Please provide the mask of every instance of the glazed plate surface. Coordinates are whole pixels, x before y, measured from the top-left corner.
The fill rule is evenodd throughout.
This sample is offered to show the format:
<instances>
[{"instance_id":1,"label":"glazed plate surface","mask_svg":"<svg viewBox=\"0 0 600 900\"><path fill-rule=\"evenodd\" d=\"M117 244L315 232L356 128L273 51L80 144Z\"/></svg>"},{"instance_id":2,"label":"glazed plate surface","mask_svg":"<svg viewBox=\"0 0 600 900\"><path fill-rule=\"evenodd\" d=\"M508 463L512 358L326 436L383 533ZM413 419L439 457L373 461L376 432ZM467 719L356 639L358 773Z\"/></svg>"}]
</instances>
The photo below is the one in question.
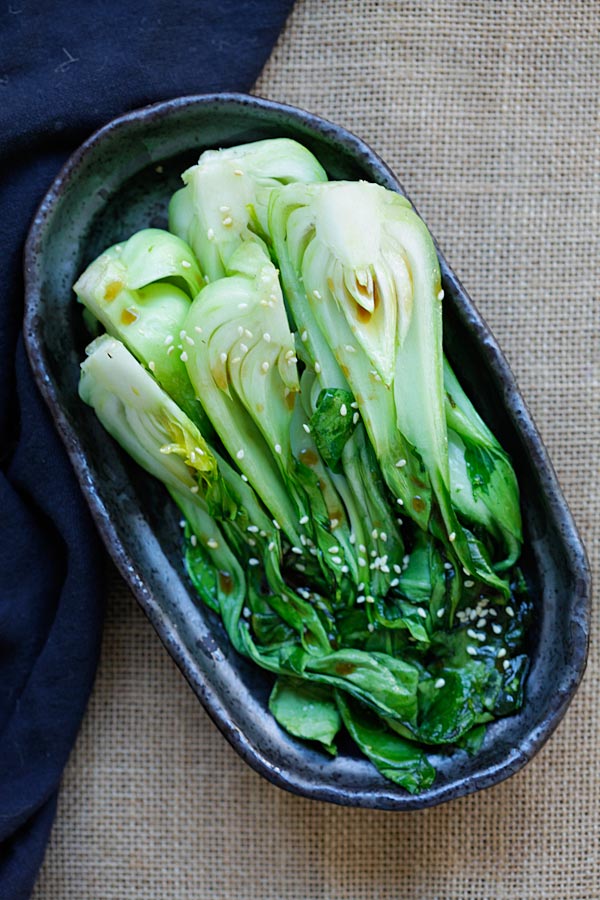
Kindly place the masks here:
<instances>
[{"instance_id":1,"label":"glazed plate surface","mask_svg":"<svg viewBox=\"0 0 600 900\"><path fill-rule=\"evenodd\" d=\"M144 227L166 227L167 200L180 185L180 173L197 159L202 150L278 136L294 137L314 152L332 179L367 179L404 193L393 173L364 143L341 128L302 111L240 94L181 98L129 113L94 134L66 164L38 210L26 246L26 342L33 370L61 434L106 547L181 670L220 730L245 760L273 782L298 794L347 805L393 809L423 808L495 784L517 771L533 756L560 722L585 668L589 622L589 573L585 554L543 446L497 344L441 254L446 351L468 394L513 460L521 488L525 535L523 568L535 602L535 618L528 649L532 660L522 711L489 725L482 750L473 758L461 751L430 756L439 774L431 787L414 797L386 780L351 746L343 745L334 761L283 732L266 710L272 677L235 653L218 618L199 602L184 571L179 514L162 487L128 460L77 396L79 369L87 339L71 287L83 268L104 249Z\"/></svg>"}]
</instances>

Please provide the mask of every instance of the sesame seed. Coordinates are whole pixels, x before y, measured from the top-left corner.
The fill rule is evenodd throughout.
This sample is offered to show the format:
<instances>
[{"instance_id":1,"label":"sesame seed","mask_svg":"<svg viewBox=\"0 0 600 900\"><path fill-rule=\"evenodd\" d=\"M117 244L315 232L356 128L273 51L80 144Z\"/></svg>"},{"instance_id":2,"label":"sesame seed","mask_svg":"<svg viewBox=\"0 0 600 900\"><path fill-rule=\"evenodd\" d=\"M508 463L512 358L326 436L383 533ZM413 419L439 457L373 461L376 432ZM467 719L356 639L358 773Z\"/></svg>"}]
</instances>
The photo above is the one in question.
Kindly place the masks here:
<instances>
[{"instance_id":1,"label":"sesame seed","mask_svg":"<svg viewBox=\"0 0 600 900\"><path fill-rule=\"evenodd\" d=\"M182 262L181 264L183 268L187 269L191 268L191 263L187 260L182 260Z\"/></svg>"},{"instance_id":2,"label":"sesame seed","mask_svg":"<svg viewBox=\"0 0 600 900\"><path fill-rule=\"evenodd\" d=\"M303 525L308 523L309 522L309 518L308 515L303 515L299 520L299 524Z\"/></svg>"},{"instance_id":3,"label":"sesame seed","mask_svg":"<svg viewBox=\"0 0 600 900\"><path fill-rule=\"evenodd\" d=\"M186 334L185 341L189 344L187 345L194 346L195 344L194 339L191 337L187 335Z\"/></svg>"},{"instance_id":4,"label":"sesame seed","mask_svg":"<svg viewBox=\"0 0 600 900\"><path fill-rule=\"evenodd\" d=\"M247 619L251 617L251 612L249 608L248 607L244 607L243 612L243 617Z\"/></svg>"},{"instance_id":5,"label":"sesame seed","mask_svg":"<svg viewBox=\"0 0 600 900\"><path fill-rule=\"evenodd\" d=\"M420 607L418 609L418 613L420 617L425 619L427 618L427 614L426 610Z\"/></svg>"},{"instance_id":6,"label":"sesame seed","mask_svg":"<svg viewBox=\"0 0 600 900\"><path fill-rule=\"evenodd\" d=\"M404 501L400 498L396 498L396 502L398 505L402 506L404 505Z\"/></svg>"},{"instance_id":7,"label":"sesame seed","mask_svg":"<svg viewBox=\"0 0 600 900\"><path fill-rule=\"evenodd\" d=\"M330 553L338 553L339 551L339 547L336 545L333 546L328 549L329 554Z\"/></svg>"},{"instance_id":8,"label":"sesame seed","mask_svg":"<svg viewBox=\"0 0 600 900\"><path fill-rule=\"evenodd\" d=\"M244 458L245 454L245 453L244 449L241 449L237 451L236 455L237 459L241 460Z\"/></svg>"},{"instance_id":9,"label":"sesame seed","mask_svg":"<svg viewBox=\"0 0 600 900\"><path fill-rule=\"evenodd\" d=\"M197 494L199 490L199 489L198 485L194 485L190 487L190 492L193 494Z\"/></svg>"},{"instance_id":10,"label":"sesame seed","mask_svg":"<svg viewBox=\"0 0 600 900\"><path fill-rule=\"evenodd\" d=\"M122 250L122 246L120 245L116 245L114 249L115 249L115 252L120 253Z\"/></svg>"},{"instance_id":11,"label":"sesame seed","mask_svg":"<svg viewBox=\"0 0 600 900\"><path fill-rule=\"evenodd\" d=\"M390 581L390 587L392 587L393 588L398 586L400 582L398 578L395 578Z\"/></svg>"},{"instance_id":12,"label":"sesame seed","mask_svg":"<svg viewBox=\"0 0 600 900\"><path fill-rule=\"evenodd\" d=\"M234 170L234 175L239 176L243 176L244 172L239 168Z\"/></svg>"},{"instance_id":13,"label":"sesame seed","mask_svg":"<svg viewBox=\"0 0 600 900\"><path fill-rule=\"evenodd\" d=\"M164 342L164 346L168 346L173 343L174 339L172 334L171 336L170 334L165 337Z\"/></svg>"},{"instance_id":14,"label":"sesame seed","mask_svg":"<svg viewBox=\"0 0 600 900\"><path fill-rule=\"evenodd\" d=\"M230 226L233 222L233 220L231 216L227 216L222 219L222 223L225 227Z\"/></svg>"},{"instance_id":15,"label":"sesame seed","mask_svg":"<svg viewBox=\"0 0 600 900\"><path fill-rule=\"evenodd\" d=\"M246 328L244 328L244 333L249 339L253 338L253 332Z\"/></svg>"},{"instance_id":16,"label":"sesame seed","mask_svg":"<svg viewBox=\"0 0 600 900\"><path fill-rule=\"evenodd\" d=\"M440 677L435 682L434 686L436 689L440 689L445 686L445 679Z\"/></svg>"},{"instance_id":17,"label":"sesame seed","mask_svg":"<svg viewBox=\"0 0 600 900\"><path fill-rule=\"evenodd\" d=\"M258 530L258 526L254 525L250 525L248 526L247 527L247 531L251 533L258 533L259 529Z\"/></svg>"},{"instance_id":18,"label":"sesame seed","mask_svg":"<svg viewBox=\"0 0 600 900\"><path fill-rule=\"evenodd\" d=\"M271 341L271 336L269 333L265 332L263 335L263 340L264 338L265 342L270 343Z\"/></svg>"},{"instance_id":19,"label":"sesame seed","mask_svg":"<svg viewBox=\"0 0 600 900\"><path fill-rule=\"evenodd\" d=\"M512 607L511 606L507 606L506 609L506 613L510 618L514 617L514 611Z\"/></svg>"},{"instance_id":20,"label":"sesame seed","mask_svg":"<svg viewBox=\"0 0 600 900\"><path fill-rule=\"evenodd\" d=\"M257 558L253 557L252 557L248 559L248 562L250 566L255 566L259 565L259 561Z\"/></svg>"},{"instance_id":21,"label":"sesame seed","mask_svg":"<svg viewBox=\"0 0 600 900\"><path fill-rule=\"evenodd\" d=\"M202 334L203 329L199 326L195 326L194 329L196 333L201 334Z\"/></svg>"},{"instance_id":22,"label":"sesame seed","mask_svg":"<svg viewBox=\"0 0 600 900\"><path fill-rule=\"evenodd\" d=\"M274 449L277 454L281 454L282 452L282 448L280 444L278 442L276 445L275 443Z\"/></svg>"},{"instance_id":23,"label":"sesame seed","mask_svg":"<svg viewBox=\"0 0 600 900\"><path fill-rule=\"evenodd\" d=\"M231 360L231 364L234 365L239 364L241 360L241 357L237 356L239 357L235 357Z\"/></svg>"},{"instance_id":24,"label":"sesame seed","mask_svg":"<svg viewBox=\"0 0 600 900\"><path fill-rule=\"evenodd\" d=\"M213 228L209 228L207 231L207 239L211 242L214 238L215 234Z\"/></svg>"},{"instance_id":25,"label":"sesame seed","mask_svg":"<svg viewBox=\"0 0 600 900\"><path fill-rule=\"evenodd\" d=\"M186 351L183 351L180 355L180 360L184 362L187 362L188 360L188 355Z\"/></svg>"},{"instance_id":26,"label":"sesame seed","mask_svg":"<svg viewBox=\"0 0 600 900\"><path fill-rule=\"evenodd\" d=\"M403 458L398 460L395 464L396 468L401 468L405 467L407 463L406 459Z\"/></svg>"},{"instance_id":27,"label":"sesame seed","mask_svg":"<svg viewBox=\"0 0 600 900\"><path fill-rule=\"evenodd\" d=\"M225 352L221 352L220 357L221 364L222 363L226 363L227 359L227 353Z\"/></svg>"},{"instance_id":28,"label":"sesame seed","mask_svg":"<svg viewBox=\"0 0 600 900\"><path fill-rule=\"evenodd\" d=\"M437 299L441 301L444 297L444 293L443 289L441 290L440 290L437 296Z\"/></svg>"},{"instance_id":29,"label":"sesame seed","mask_svg":"<svg viewBox=\"0 0 600 900\"><path fill-rule=\"evenodd\" d=\"M361 553L366 554L366 547L365 545L361 543L358 548Z\"/></svg>"},{"instance_id":30,"label":"sesame seed","mask_svg":"<svg viewBox=\"0 0 600 900\"><path fill-rule=\"evenodd\" d=\"M293 357L288 358L287 363L290 364L294 364L298 361L296 356L291 356Z\"/></svg>"},{"instance_id":31,"label":"sesame seed","mask_svg":"<svg viewBox=\"0 0 600 900\"><path fill-rule=\"evenodd\" d=\"M311 433L311 429L309 425L307 423L303 423L303 428L306 433L309 434Z\"/></svg>"},{"instance_id":32,"label":"sesame seed","mask_svg":"<svg viewBox=\"0 0 600 900\"><path fill-rule=\"evenodd\" d=\"M275 550L276 549L276 545L274 541L271 541L268 545L268 550L271 552Z\"/></svg>"},{"instance_id":33,"label":"sesame seed","mask_svg":"<svg viewBox=\"0 0 600 900\"><path fill-rule=\"evenodd\" d=\"M437 615L438 618L442 618L445 612L445 608L443 607L438 610L436 615Z\"/></svg>"},{"instance_id":34,"label":"sesame seed","mask_svg":"<svg viewBox=\"0 0 600 900\"><path fill-rule=\"evenodd\" d=\"M492 630L494 634L498 635L502 634L502 626L496 623L492 624Z\"/></svg>"},{"instance_id":35,"label":"sesame seed","mask_svg":"<svg viewBox=\"0 0 600 900\"><path fill-rule=\"evenodd\" d=\"M319 362L317 361L315 361L314 366L315 373L317 374L321 373L321 366Z\"/></svg>"},{"instance_id":36,"label":"sesame seed","mask_svg":"<svg viewBox=\"0 0 600 900\"><path fill-rule=\"evenodd\" d=\"M244 302L238 304L238 309L242 310L247 308L248 304Z\"/></svg>"},{"instance_id":37,"label":"sesame seed","mask_svg":"<svg viewBox=\"0 0 600 900\"><path fill-rule=\"evenodd\" d=\"M371 595L366 595L365 599L367 603L374 603L375 601L374 597Z\"/></svg>"},{"instance_id":38,"label":"sesame seed","mask_svg":"<svg viewBox=\"0 0 600 900\"><path fill-rule=\"evenodd\" d=\"M362 557L360 557L359 556L358 561L359 566L365 566L367 565L367 561Z\"/></svg>"},{"instance_id":39,"label":"sesame seed","mask_svg":"<svg viewBox=\"0 0 600 900\"><path fill-rule=\"evenodd\" d=\"M456 539L456 534L454 531L449 534L449 540L450 542L454 542Z\"/></svg>"},{"instance_id":40,"label":"sesame seed","mask_svg":"<svg viewBox=\"0 0 600 900\"><path fill-rule=\"evenodd\" d=\"M449 562L445 562L444 565L444 569L448 571L453 569L453 567L451 563Z\"/></svg>"},{"instance_id":41,"label":"sesame seed","mask_svg":"<svg viewBox=\"0 0 600 900\"><path fill-rule=\"evenodd\" d=\"M240 345L240 351L244 354L248 352L248 347L245 343L241 342Z\"/></svg>"},{"instance_id":42,"label":"sesame seed","mask_svg":"<svg viewBox=\"0 0 600 900\"><path fill-rule=\"evenodd\" d=\"M213 538L212 538L207 541L207 546L212 549L217 549L219 545L217 540Z\"/></svg>"},{"instance_id":43,"label":"sesame seed","mask_svg":"<svg viewBox=\"0 0 600 900\"><path fill-rule=\"evenodd\" d=\"M349 353L356 353L356 349L353 345L347 344L345 346L345 350Z\"/></svg>"},{"instance_id":44,"label":"sesame seed","mask_svg":"<svg viewBox=\"0 0 600 900\"><path fill-rule=\"evenodd\" d=\"M510 661L507 659L503 661L503 668L504 670L508 670L510 666Z\"/></svg>"},{"instance_id":45,"label":"sesame seed","mask_svg":"<svg viewBox=\"0 0 600 900\"><path fill-rule=\"evenodd\" d=\"M312 291L314 298L318 300L322 299L322 296L320 292L316 289Z\"/></svg>"},{"instance_id":46,"label":"sesame seed","mask_svg":"<svg viewBox=\"0 0 600 900\"><path fill-rule=\"evenodd\" d=\"M380 531L380 538L383 543L387 542L388 537L386 532L382 531L381 533Z\"/></svg>"},{"instance_id":47,"label":"sesame seed","mask_svg":"<svg viewBox=\"0 0 600 900\"><path fill-rule=\"evenodd\" d=\"M341 566L341 571L343 574L347 574L349 571L349 567L345 564Z\"/></svg>"},{"instance_id":48,"label":"sesame seed","mask_svg":"<svg viewBox=\"0 0 600 900\"><path fill-rule=\"evenodd\" d=\"M475 582L472 580L466 580L464 581L464 585L466 588L470 588L474 586Z\"/></svg>"},{"instance_id":49,"label":"sesame seed","mask_svg":"<svg viewBox=\"0 0 600 900\"><path fill-rule=\"evenodd\" d=\"M506 648L500 648L498 651L497 656L498 658L502 658L506 656L507 652Z\"/></svg>"},{"instance_id":50,"label":"sesame seed","mask_svg":"<svg viewBox=\"0 0 600 900\"><path fill-rule=\"evenodd\" d=\"M354 425L358 424L360 417L359 413L354 411L352 419Z\"/></svg>"},{"instance_id":51,"label":"sesame seed","mask_svg":"<svg viewBox=\"0 0 600 900\"><path fill-rule=\"evenodd\" d=\"M301 333L301 339L304 343L308 338L308 333L306 329Z\"/></svg>"},{"instance_id":52,"label":"sesame seed","mask_svg":"<svg viewBox=\"0 0 600 900\"><path fill-rule=\"evenodd\" d=\"M223 205L219 207L219 211L222 212L228 212L230 211L230 207L226 205Z\"/></svg>"},{"instance_id":53,"label":"sesame seed","mask_svg":"<svg viewBox=\"0 0 600 900\"><path fill-rule=\"evenodd\" d=\"M154 361L150 360L148 364L148 369L149 367L150 371L154 372L156 367Z\"/></svg>"},{"instance_id":54,"label":"sesame seed","mask_svg":"<svg viewBox=\"0 0 600 900\"><path fill-rule=\"evenodd\" d=\"M337 565L341 565L343 561L341 557L337 556L333 556L332 558L332 562Z\"/></svg>"},{"instance_id":55,"label":"sesame seed","mask_svg":"<svg viewBox=\"0 0 600 900\"><path fill-rule=\"evenodd\" d=\"M361 604L365 602L365 596L363 595L359 595L356 599L357 604Z\"/></svg>"},{"instance_id":56,"label":"sesame seed","mask_svg":"<svg viewBox=\"0 0 600 900\"><path fill-rule=\"evenodd\" d=\"M303 555L303 551L301 547L293 546L292 545L291 550L292 552L298 555Z\"/></svg>"},{"instance_id":57,"label":"sesame seed","mask_svg":"<svg viewBox=\"0 0 600 900\"><path fill-rule=\"evenodd\" d=\"M375 628L375 627L373 623L369 623L367 626L367 630L371 633L374 632Z\"/></svg>"},{"instance_id":58,"label":"sesame seed","mask_svg":"<svg viewBox=\"0 0 600 900\"><path fill-rule=\"evenodd\" d=\"M238 336L241 337L242 337L244 333L244 329L243 326L239 325L237 329Z\"/></svg>"},{"instance_id":59,"label":"sesame seed","mask_svg":"<svg viewBox=\"0 0 600 900\"><path fill-rule=\"evenodd\" d=\"M470 645L466 646L466 651L469 655L473 656L477 655L477 649L474 647Z\"/></svg>"},{"instance_id":60,"label":"sesame seed","mask_svg":"<svg viewBox=\"0 0 600 900\"><path fill-rule=\"evenodd\" d=\"M340 408L340 415L341 417L345 417L347 414L347 408L346 404L342 404Z\"/></svg>"},{"instance_id":61,"label":"sesame seed","mask_svg":"<svg viewBox=\"0 0 600 900\"><path fill-rule=\"evenodd\" d=\"M274 519L272 520L273 524L277 530L281 530L281 527L277 520Z\"/></svg>"},{"instance_id":62,"label":"sesame seed","mask_svg":"<svg viewBox=\"0 0 600 900\"><path fill-rule=\"evenodd\" d=\"M244 482L248 483L248 479L246 475L245 474L241 474L241 478Z\"/></svg>"},{"instance_id":63,"label":"sesame seed","mask_svg":"<svg viewBox=\"0 0 600 900\"><path fill-rule=\"evenodd\" d=\"M402 573L402 569L400 565L396 563L394 564L393 565L393 569L396 574L400 574Z\"/></svg>"},{"instance_id":64,"label":"sesame seed","mask_svg":"<svg viewBox=\"0 0 600 900\"><path fill-rule=\"evenodd\" d=\"M195 534L192 534L190 538L190 542L193 547L196 547L197 545L197 538Z\"/></svg>"},{"instance_id":65,"label":"sesame seed","mask_svg":"<svg viewBox=\"0 0 600 900\"><path fill-rule=\"evenodd\" d=\"M336 528L339 524L339 519L334 517L330 519L330 529L332 530Z\"/></svg>"},{"instance_id":66,"label":"sesame seed","mask_svg":"<svg viewBox=\"0 0 600 900\"><path fill-rule=\"evenodd\" d=\"M261 365L261 370L265 373L267 373L270 367L270 365L268 361L264 361Z\"/></svg>"},{"instance_id":67,"label":"sesame seed","mask_svg":"<svg viewBox=\"0 0 600 900\"><path fill-rule=\"evenodd\" d=\"M486 624L486 619L482 617L482 618L479 619L477 623L477 628L484 628Z\"/></svg>"},{"instance_id":68,"label":"sesame seed","mask_svg":"<svg viewBox=\"0 0 600 900\"><path fill-rule=\"evenodd\" d=\"M468 630L467 628L467 633L468 637L473 638L471 639L476 639L477 637L476 633L473 629L469 628Z\"/></svg>"}]
</instances>

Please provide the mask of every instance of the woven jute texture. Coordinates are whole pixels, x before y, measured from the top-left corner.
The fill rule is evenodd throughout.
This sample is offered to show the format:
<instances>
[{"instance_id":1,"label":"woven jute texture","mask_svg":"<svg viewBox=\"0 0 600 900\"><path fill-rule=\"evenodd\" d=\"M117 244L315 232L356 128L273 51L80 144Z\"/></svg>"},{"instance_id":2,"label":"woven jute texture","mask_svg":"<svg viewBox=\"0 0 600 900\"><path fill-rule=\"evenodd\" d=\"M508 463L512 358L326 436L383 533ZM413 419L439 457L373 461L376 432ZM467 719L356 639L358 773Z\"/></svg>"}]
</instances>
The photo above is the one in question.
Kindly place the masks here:
<instances>
[{"instance_id":1,"label":"woven jute texture","mask_svg":"<svg viewBox=\"0 0 600 900\"><path fill-rule=\"evenodd\" d=\"M398 174L504 348L548 448L593 563L598 563L600 511L599 315L600 147L599 114L600 68L600 5L594 2L458 2L299 0L255 92L297 104L346 126L367 140ZM112 578L102 663L92 701L65 776L56 825L35 894L36 900L301 900L489 900L598 900L600 896L600 767L598 610L594 612L591 656L584 682L555 736L524 771L495 788L425 812L398 814L337 808L288 795L261 779L238 758L204 713L117 575Z\"/></svg>"}]
</instances>

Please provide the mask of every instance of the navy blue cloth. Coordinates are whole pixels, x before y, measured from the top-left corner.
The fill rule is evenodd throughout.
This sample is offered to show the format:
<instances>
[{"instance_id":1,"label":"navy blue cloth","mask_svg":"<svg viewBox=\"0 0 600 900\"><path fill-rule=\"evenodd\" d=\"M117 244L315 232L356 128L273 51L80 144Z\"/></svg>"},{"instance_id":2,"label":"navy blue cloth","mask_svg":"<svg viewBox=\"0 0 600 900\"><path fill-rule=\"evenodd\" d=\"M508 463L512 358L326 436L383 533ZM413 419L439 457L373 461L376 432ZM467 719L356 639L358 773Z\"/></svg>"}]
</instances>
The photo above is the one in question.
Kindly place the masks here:
<instances>
[{"instance_id":1,"label":"navy blue cloth","mask_svg":"<svg viewBox=\"0 0 600 900\"><path fill-rule=\"evenodd\" d=\"M59 782L82 717L93 682L100 646L103 599L103 552L64 451L31 376L20 335L23 310L22 251L27 229L36 207L66 157L92 131L116 115L145 104L185 94L248 89L259 75L292 4L292 0L222 0L218 2L158 0L97 0L93 3L52 0L11 0L0 10L0 473L0 900L29 898L43 856L55 812Z\"/></svg>"}]
</instances>

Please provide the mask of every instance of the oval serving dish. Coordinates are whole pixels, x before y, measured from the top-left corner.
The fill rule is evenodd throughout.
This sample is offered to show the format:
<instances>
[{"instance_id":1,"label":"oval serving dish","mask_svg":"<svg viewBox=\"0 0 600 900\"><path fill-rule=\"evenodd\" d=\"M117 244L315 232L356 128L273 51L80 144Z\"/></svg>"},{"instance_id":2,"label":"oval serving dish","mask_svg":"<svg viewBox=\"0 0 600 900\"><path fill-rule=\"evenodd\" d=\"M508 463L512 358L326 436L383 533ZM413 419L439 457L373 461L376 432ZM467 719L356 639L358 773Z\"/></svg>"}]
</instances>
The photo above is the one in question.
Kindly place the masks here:
<instances>
[{"instance_id":1,"label":"oval serving dish","mask_svg":"<svg viewBox=\"0 0 600 900\"><path fill-rule=\"evenodd\" d=\"M404 193L393 173L366 144L341 128L298 109L244 95L227 94L180 98L138 110L116 119L92 136L68 161L41 204L31 228L25 252L26 303L25 338L32 367L67 449L106 547L187 680L223 734L247 762L275 784L302 795L346 805L405 810L431 806L494 784L519 770L545 742L561 719L585 669L589 622L589 571L585 554L550 463L505 360L473 304L440 253L444 301L444 346L468 394L513 460L521 488L525 535L522 565L534 599L535 613L528 649L532 660L523 707L518 713L489 725L482 749L472 758L462 751L430 755L438 774L433 786L413 797L383 778L366 759L343 747L334 761L283 732L266 709L272 677L235 653L218 618L200 603L184 571L178 512L160 485L135 467L105 433L91 410L80 401L76 389L87 336L71 288L82 269L106 247L145 227L166 227L167 200L180 184L180 173L197 160L201 150L279 136L295 137L316 155L332 179L367 179Z\"/></svg>"}]
</instances>

